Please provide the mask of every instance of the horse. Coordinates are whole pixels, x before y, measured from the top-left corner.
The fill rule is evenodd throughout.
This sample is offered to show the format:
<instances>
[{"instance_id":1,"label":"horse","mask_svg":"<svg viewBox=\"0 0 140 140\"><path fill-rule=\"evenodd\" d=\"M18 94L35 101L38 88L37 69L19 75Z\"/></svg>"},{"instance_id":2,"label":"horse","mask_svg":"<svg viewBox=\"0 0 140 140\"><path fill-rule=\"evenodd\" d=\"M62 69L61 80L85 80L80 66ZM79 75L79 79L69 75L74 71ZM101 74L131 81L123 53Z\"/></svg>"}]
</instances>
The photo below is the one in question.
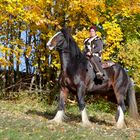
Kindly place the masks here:
<instances>
[{"instance_id":1,"label":"horse","mask_svg":"<svg viewBox=\"0 0 140 140\"><path fill-rule=\"evenodd\" d=\"M126 127L126 125L124 119L124 113L126 112L126 108L124 100L128 97L129 103L128 101L129 107L129 114L133 119L137 120L139 117L136 100L134 87L130 78L124 69L120 64L116 63L106 68L104 68L104 72L106 76L108 79L107 80L103 80L99 85L96 78L96 74L93 67L91 67L91 63L89 61L81 51L78 46L74 39L70 33L67 28L63 28L57 32L47 43L47 47L51 50L55 50L58 51L60 59L61 67L61 72L59 76L60 93L60 97L58 106L58 110L53 120L54 121L58 123L60 123L64 121L65 115L65 107L68 93L70 92L75 93L77 98L78 102L79 109L81 113L82 123L84 125L91 125L91 121L90 123L86 110L86 108L84 98L87 93L94 93L95 91L99 91L103 90L107 92L111 89L113 90L117 101L117 109L115 117L116 123L117 128L121 128Z\"/></svg>"}]
</instances>

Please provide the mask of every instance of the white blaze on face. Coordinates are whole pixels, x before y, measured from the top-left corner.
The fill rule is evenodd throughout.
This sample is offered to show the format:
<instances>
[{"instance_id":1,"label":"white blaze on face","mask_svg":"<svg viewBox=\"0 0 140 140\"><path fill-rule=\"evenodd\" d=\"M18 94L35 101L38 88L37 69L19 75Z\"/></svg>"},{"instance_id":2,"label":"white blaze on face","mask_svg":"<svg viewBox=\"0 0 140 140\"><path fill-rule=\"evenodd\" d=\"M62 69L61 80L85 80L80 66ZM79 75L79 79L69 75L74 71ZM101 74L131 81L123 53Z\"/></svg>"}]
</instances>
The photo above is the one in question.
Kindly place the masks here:
<instances>
[{"instance_id":1,"label":"white blaze on face","mask_svg":"<svg viewBox=\"0 0 140 140\"><path fill-rule=\"evenodd\" d=\"M49 46L49 49L51 50L56 46L51 46L51 43L54 38L62 32L60 31L58 32L47 42L47 46Z\"/></svg>"}]
</instances>

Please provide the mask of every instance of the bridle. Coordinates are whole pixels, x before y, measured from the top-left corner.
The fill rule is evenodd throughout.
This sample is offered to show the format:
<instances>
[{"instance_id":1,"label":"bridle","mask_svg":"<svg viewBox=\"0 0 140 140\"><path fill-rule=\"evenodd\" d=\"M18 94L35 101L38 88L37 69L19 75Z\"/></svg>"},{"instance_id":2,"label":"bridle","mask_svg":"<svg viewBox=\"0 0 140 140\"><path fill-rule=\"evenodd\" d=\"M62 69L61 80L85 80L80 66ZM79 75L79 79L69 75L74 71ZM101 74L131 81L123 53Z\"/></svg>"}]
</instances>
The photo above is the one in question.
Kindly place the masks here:
<instances>
[{"instance_id":1,"label":"bridle","mask_svg":"<svg viewBox=\"0 0 140 140\"><path fill-rule=\"evenodd\" d=\"M59 43L58 42L54 48L54 50L61 50L62 53L70 53L72 51L68 50L62 50L65 48L61 47L63 45L64 41L65 40L61 40ZM51 42L53 39L55 37L61 33L63 32L59 32L57 33L51 38L47 44L51 43ZM66 39L67 45L68 47L69 45L69 40L67 41Z\"/></svg>"}]
</instances>

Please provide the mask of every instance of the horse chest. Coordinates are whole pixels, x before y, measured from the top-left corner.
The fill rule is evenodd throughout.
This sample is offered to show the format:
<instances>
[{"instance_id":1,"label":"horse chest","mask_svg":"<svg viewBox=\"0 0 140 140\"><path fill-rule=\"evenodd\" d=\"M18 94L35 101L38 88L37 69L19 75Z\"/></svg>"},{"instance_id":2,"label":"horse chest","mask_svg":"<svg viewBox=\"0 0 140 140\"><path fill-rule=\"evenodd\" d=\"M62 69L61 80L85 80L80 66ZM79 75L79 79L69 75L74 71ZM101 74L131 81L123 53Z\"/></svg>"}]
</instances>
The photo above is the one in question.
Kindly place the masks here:
<instances>
[{"instance_id":1,"label":"horse chest","mask_svg":"<svg viewBox=\"0 0 140 140\"><path fill-rule=\"evenodd\" d=\"M71 81L67 76L64 80L66 86L67 85L71 85L72 82Z\"/></svg>"},{"instance_id":2,"label":"horse chest","mask_svg":"<svg viewBox=\"0 0 140 140\"><path fill-rule=\"evenodd\" d=\"M72 83L70 79L67 74L65 74L65 73L61 75L60 80L60 84L62 84L66 86L73 84Z\"/></svg>"},{"instance_id":3,"label":"horse chest","mask_svg":"<svg viewBox=\"0 0 140 140\"><path fill-rule=\"evenodd\" d=\"M75 91L76 89L76 85L74 81L76 81L72 78L74 77L69 77L67 74L63 73L60 77L60 81L59 81L61 86L67 87L70 91L71 90Z\"/></svg>"}]
</instances>

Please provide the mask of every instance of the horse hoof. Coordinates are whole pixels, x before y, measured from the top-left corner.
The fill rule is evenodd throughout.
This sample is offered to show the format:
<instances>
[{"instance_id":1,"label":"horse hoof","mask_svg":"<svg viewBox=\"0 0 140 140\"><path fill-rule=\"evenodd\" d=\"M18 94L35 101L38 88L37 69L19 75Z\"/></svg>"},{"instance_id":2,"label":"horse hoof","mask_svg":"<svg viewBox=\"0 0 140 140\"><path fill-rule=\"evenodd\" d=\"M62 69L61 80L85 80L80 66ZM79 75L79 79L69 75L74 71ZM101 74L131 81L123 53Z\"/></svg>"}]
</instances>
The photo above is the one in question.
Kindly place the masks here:
<instances>
[{"instance_id":1,"label":"horse hoof","mask_svg":"<svg viewBox=\"0 0 140 140\"><path fill-rule=\"evenodd\" d=\"M54 119L47 121L50 123L55 123L60 124L64 121L61 120Z\"/></svg>"},{"instance_id":2,"label":"horse hoof","mask_svg":"<svg viewBox=\"0 0 140 140\"><path fill-rule=\"evenodd\" d=\"M116 124L117 129L123 129L127 128L126 124L125 123L123 124Z\"/></svg>"}]
</instances>

